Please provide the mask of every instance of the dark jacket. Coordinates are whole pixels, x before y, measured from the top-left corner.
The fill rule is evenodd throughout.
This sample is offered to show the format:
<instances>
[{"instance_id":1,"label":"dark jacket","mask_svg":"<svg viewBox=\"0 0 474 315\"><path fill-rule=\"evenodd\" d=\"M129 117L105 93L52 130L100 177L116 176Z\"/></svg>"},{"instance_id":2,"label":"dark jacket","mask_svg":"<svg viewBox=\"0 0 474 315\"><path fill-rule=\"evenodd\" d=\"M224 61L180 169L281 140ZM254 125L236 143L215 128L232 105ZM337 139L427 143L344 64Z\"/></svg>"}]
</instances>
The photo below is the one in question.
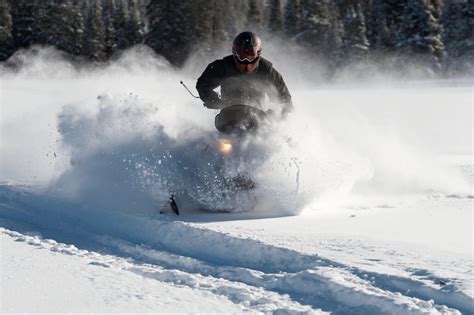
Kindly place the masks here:
<instances>
[{"instance_id":1,"label":"dark jacket","mask_svg":"<svg viewBox=\"0 0 474 315\"><path fill-rule=\"evenodd\" d=\"M211 108L223 108L231 105L240 104L253 106L262 109L266 109L262 106L266 94L272 102L281 103L283 106L283 112L289 112L293 107L290 94L286 85L281 75L273 67L271 62L261 57L257 69L252 73L244 73L239 70L235 64L234 57L230 55L209 64L197 82L196 88L202 100ZM221 90L221 97L220 100L218 94L213 90L220 86Z\"/></svg>"}]
</instances>

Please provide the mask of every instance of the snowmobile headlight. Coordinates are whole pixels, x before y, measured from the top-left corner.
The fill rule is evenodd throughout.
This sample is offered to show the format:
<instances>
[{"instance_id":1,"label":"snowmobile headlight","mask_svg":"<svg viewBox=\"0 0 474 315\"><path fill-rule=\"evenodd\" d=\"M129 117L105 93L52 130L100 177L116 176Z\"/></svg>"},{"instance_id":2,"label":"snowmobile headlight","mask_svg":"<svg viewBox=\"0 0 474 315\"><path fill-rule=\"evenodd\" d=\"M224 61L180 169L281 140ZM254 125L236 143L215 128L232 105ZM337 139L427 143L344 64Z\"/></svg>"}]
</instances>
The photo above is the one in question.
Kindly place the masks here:
<instances>
[{"instance_id":1,"label":"snowmobile headlight","mask_svg":"<svg viewBox=\"0 0 474 315\"><path fill-rule=\"evenodd\" d=\"M218 142L218 149L222 154L227 155L231 153L232 151L232 144L229 140L225 139L219 139Z\"/></svg>"}]
</instances>

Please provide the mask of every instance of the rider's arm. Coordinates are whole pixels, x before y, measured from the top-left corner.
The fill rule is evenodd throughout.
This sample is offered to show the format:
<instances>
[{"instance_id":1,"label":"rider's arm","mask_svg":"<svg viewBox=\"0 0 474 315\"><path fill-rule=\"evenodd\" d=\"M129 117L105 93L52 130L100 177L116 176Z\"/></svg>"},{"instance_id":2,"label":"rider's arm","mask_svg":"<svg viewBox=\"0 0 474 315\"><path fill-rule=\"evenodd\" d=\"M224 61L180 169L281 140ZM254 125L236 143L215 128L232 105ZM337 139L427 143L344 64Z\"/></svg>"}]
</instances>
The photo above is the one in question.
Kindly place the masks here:
<instances>
[{"instance_id":1,"label":"rider's arm","mask_svg":"<svg viewBox=\"0 0 474 315\"><path fill-rule=\"evenodd\" d=\"M291 97L291 95L281 75L278 71L273 68L272 67L271 74L272 82L277 91L279 100L282 103L283 107L282 111L282 115L285 116L294 109Z\"/></svg>"},{"instance_id":2,"label":"rider's arm","mask_svg":"<svg viewBox=\"0 0 474 315\"><path fill-rule=\"evenodd\" d=\"M209 64L197 81L196 88L200 96L203 101L205 106L211 108L220 108L220 99L218 94L213 90L221 85L222 80L224 75L222 60L217 60L210 64Z\"/></svg>"}]
</instances>

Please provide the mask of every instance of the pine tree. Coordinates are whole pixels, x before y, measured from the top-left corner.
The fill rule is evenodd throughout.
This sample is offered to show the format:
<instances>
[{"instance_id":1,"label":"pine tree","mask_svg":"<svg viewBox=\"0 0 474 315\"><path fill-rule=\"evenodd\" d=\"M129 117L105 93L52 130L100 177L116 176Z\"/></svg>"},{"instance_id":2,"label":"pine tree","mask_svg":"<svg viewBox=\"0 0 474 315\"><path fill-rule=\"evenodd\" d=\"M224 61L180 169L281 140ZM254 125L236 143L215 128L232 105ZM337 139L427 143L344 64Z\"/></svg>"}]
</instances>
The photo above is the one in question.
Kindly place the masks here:
<instances>
[{"instance_id":1,"label":"pine tree","mask_svg":"<svg viewBox=\"0 0 474 315\"><path fill-rule=\"evenodd\" d=\"M129 19L129 15L128 8L124 4L122 0L118 0L115 4L116 5L115 9L114 20L114 28L115 32L114 33L115 41L117 49L122 50L127 48L133 45L130 38L127 35L128 30L127 30Z\"/></svg>"},{"instance_id":2,"label":"pine tree","mask_svg":"<svg viewBox=\"0 0 474 315\"><path fill-rule=\"evenodd\" d=\"M336 62L334 56L339 53L339 50L342 44L342 26L339 18L336 12L337 10L332 3L322 0L303 0L301 3L304 9L304 16L300 32L297 38L298 41L308 46L318 55L322 57L328 57L332 55L331 62Z\"/></svg>"},{"instance_id":3,"label":"pine tree","mask_svg":"<svg viewBox=\"0 0 474 315\"><path fill-rule=\"evenodd\" d=\"M333 1L327 1L330 28L328 34L328 50L331 54L335 54L339 55L341 49L343 45L342 38L344 31L342 20L335 2Z\"/></svg>"},{"instance_id":4,"label":"pine tree","mask_svg":"<svg viewBox=\"0 0 474 315\"><path fill-rule=\"evenodd\" d=\"M107 58L111 57L117 49L116 34L115 24L116 25L115 19L116 11L115 0L104 0L103 7L103 16L105 27L105 50Z\"/></svg>"},{"instance_id":5,"label":"pine tree","mask_svg":"<svg viewBox=\"0 0 474 315\"><path fill-rule=\"evenodd\" d=\"M258 0L249 0L249 5L247 13L247 25L251 28L247 31L252 31L259 34L262 28L263 15L262 10L260 4Z\"/></svg>"},{"instance_id":6,"label":"pine tree","mask_svg":"<svg viewBox=\"0 0 474 315\"><path fill-rule=\"evenodd\" d=\"M171 0L153 0L149 3L147 12L150 24L150 30L146 38L146 43L158 53L162 55L172 63L176 65L182 65L190 54L192 43L189 32L190 25L188 23L190 19L190 15L188 3L184 2L175 2Z\"/></svg>"},{"instance_id":7,"label":"pine tree","mask_svg":"<svg viewBox=\"0 0 474 315\"><path fill-rule=\"evenodd\" d=\"M16 0L10 2L11 8L13 26L12 33L15 47L26 47L37 42L38 30L38 10L39 6L38 2L27 0Z\"/></svg>"},{"instance_id":8,"label":"pine tree","mask_svg":"<svg viewBox=\"0 0 474 315\"><path fill-rule=\"evenodd\" d=\"M269 30L273 33L277 33L277 34L283 31L283 15L281 1L279 0L272 0L270 3L270 7L269 26Z\"/></svg>"},{"instance_id":9,"label":"pine tree","mask_svg":"<svg viewBox=\"0 0 474 315\"><path fill-rule=\"evenodd\" d=\"M430 10L434 17L437 22L440 22L442 16L443 8L443 1L445 0L426 0L427 3Z\"/></svg>"},{"instance_id":10,"label":"pine tree","mask_svg":"<svg viewBox=\"0 0 474 315\"><path fill-rule=\"evenodd\" d=\"M224 11L225 9L221 1L215 0L214 2L215 6L213 11L211 25L211 41L217 44L222 42L228 39L228 35L225 28Z\"/></svg>"},{"instance_id":11,"label":"pine tree","mask_svg":"<svg viewBox=\"0 0 474 315\"><path fill-rule=\"evenodd\" d=\"M445 13L442 20L444 32L443 33L443 41L446 45L446 49L450 57L456 54L455 49L456 45L461 39L461 34L460 30L462 30L465 23L462 18L464 3L456 1L457 2L450 2L447 6Z\"/></svg>"},{"instance_id":12,"label":"pine tree","mask_svg":"<svg viewBox=\"0 0 474 315\"><path fill-rule=\"evenodd\" d=\"M88 9L88 13L86 21L85 36L86 40L84 44L84 49L83 51L86 56L93 61L100 62L105 61L106 57L105 50L105 27L103 22L102 7L101 2L95 1Z\"/></svg>"},{"instance_id":13,"label":"pine tree","mask_svg":"<svg viewBox=\"0 0 474 315\"><path fill-rule=\"evenodd\" d=\"M367 36L371 46L375 50L384 53L394 51L397 44L396 38L402 23L402 16L408 0L373 0L367 25Z\"/></svg>"},{"instance_id":14,"label":"pine tree","mask_svg":"<svg viewBox=\"0 0 474 315\"><path fill-rule=\"evenodd\" d=\"M224 48L228 48L229 41L231 41L237 32L238 24L242 24L241 18L246 15L242 14L238 15L239 11L241 13L244 8L243 4L240 2L235 2L227 0L214 0L212 8L208 9L212 12L211 31L212 34L211 39L213 49L218 50ZM249 29L247 25L245 30Z\"/></svg>"},{"instance_id":15,"label":"pine tree","mask_svg":"<svg viewBox=\"0 0 474 315\"><path fill-rule=\"evenodd\" d=\"M196 49L202 51L210 51L213 35L213 25L214 13L213 15L214 3L216 1L200 0L195 0L190 4L191 6L190 10L193 12L190 28L191 42L190 44Z\"/></svg>"},{"instance_id":16,"label":"pine tree","mask_svg":"<svg viewBox=\"0 0 474 315\"><path fill-rule=\"evenodd\" d=\"M384 53L388 47L392 47L395 45L392 42L394 36L391 36L387 19L387 5L385 0L374 0L369 17L369 20L367 34L368 39L373 50Z\"/></svg>"},{"instance_id":17,"label":"pine tree","mask_svg":"<svg viewBox=\"0 0 474 315\"><path fill-rule=\"evenodd\" d=\"M50 1L50 6L44 7L48 9L48 13L45 12L46 15L43 20L44 30L46 34L45 44L53 45L69 54L78 55L83 51L83 47L84 21L81 10L74 4L72 0L67 0L57 1Z\"/></svg>"},{"instance_id":18,"label":"pine tree","mask_svg":"<svg viewBox=\"0 0 474 315\"><path fill-rule=\"evenodd\" d=\"M344 48L343 51L345 56L346 62L357 61L363 60L367 56L369 49L369 43L366 36L365 18L362 11L360 4L355 5L351 4L346 10L343 22L344 26L343 44Z\"/></svg>"},{"instance_id":19,"label":"pine tree","mask_svg":"<svg viewBox=\"0 0 474 315\"><path fill-rule=\"evenodd\" d=\"M79 0L75 0L72 5L69 15L70 19L69 24L73 32L72 35L71 40L68 45L73 49L69 52L76 55L80 55L82 53L85 39L84 37L85 33L85 21L82 9L82 4Z\"/></svg>"},{"instance_id":20,"label":"pine tree","mask_svg":"<svg viewBox=\"0 0 474 315\"><path fill-rule=\"evenodd\" d=\"M129 15L129 19L127 22L127 28L126 26L128 41L133 45L138 44L143 42L144 38L144 24L141 15L140 11L140 7L142 4L140 0L130 0L128 7Z\"/></svg>"},{"instance_id":21,"label":"pine tree","mask_svg":"<svg viewBox=\"0 0 474 315\"><path fill-rule=\"evenodd\" d=\"M457 72L474 72L474 0L467 0L469 1L458 2L458 1L449 3L442 18L444 27L443 40L446 46L446 50L448 55L448 66L450 71Z\"/></svg>"},{"instance_id":22,"label":"pine tree","mask_svg":"<svg viewBox=\"0 0 474 315\"><path fill-rule=\"evenodd\" d=\"M230 33L232 38L240 32L250 30L248 24L247 18L248 6L248 1L238 1L226 0L229 8L230 8L229 13L231 13L229 17L232 19L232 25L230 25L234 28Z\"/></svg>"},{"instance_id":23,"label":"pine tree","mask_svg":"<svg viewBox=\"0 0 474 315\"><path fill-rule=\"evenodd\" d=\"M34 14L34 28L33 32L35 38L33 43L45 45L54 45L55 38L58 26L56 25L58 24L56 20L57 16L56 4L56 0L50 0L37 2L36 12Z\"/></svg>"},{"instance_id":24,"label":"pine tree","mask_svg":"<svg viewBox=\"0 0 474 315\"><path fill-rule=\"evenodd\" d=\"M465 22L461 31L461 38L460 43L457 49L460 58L464 59L466 66L470 68L471 74L474 72L474 31L473 33L474 25L474 0L466 1L462 11L462 18Z\"/></svg>"},{"instance_id":25,"label":"pine tree","mask_svg":"<svg viewBox=\"0 0 474 315\"><path fill-rule=\"evenodd\" d=\"M301 0L294 0L292 1L287 1L285 8L284 21L284 25L285 33L290 37L294 37L298 35L301 30L301 22L303 18L303 9L301 5Z\"/></svg>"},{"instance_id":26,"label":"pine tree","mask_svg":"<svg viewBox=\"0 0 474 315\"><path fill-rule=\"evenodd\" d=\"M401 26L403 18L403 15L406 8L409 0L385 0L387 9L386 14L387 18L387 22L390 28L394 30L398 30Z\"/></svg>"},{"instance_id":27,"label":"pine tree","mask_svg":"<svg viewBox=\"0 0 474 315\"><path fill-rule=\"evenodd\" d=\"M217 0L220 4L220 12L222 12L222 19L224 27L224 32L220 42L218 46L221 46L227 42L233 39L237 32L238 26L238 20L242 21L242 17L238 14L245 11L237 9L231 9L239 6L237 2L232 0Z\"/></svg>"},{"instance_id":28,"label":"pine tree","mask_svg":"<svg viewBox=\"0 0 474 315\"><path fill-rule=\"evenodd\" d=\"M11 54L13 54L14 47L13 47L12 24L12 20L9 6L6 0L0 0L0 61L3 61L9 58Z\"/></svg>"},{"instance_id":29,"label":"pine tree","mask_svg":"<svg viewBox=\"0 0 474 315\"><path fill-rule=\"evenodd\" d=\"M474 0L469 0L465 2L465 3L462 9L462 20L464 21L462 29L460 31L460 43L458 47L458 56L465 56L469 59L472 55L471 63L474 59L474 31L473 33L474 27Z\"/></svg>"},{"instance_id":30,"label":"pine tree","mask_svg":"<svg viewBox=\"0 0 474 315\"><path fill-rule=\"evenodd\" d=\"M398 45L400 52L413 58L420 63L437 70L441 70L441 63L444 52L444 46L441 37L441 28L439 22L436 18L439 14L435 5L425 0L409 0L404 12L401 27L397 37Z\"/></svg>"}]
</instances>

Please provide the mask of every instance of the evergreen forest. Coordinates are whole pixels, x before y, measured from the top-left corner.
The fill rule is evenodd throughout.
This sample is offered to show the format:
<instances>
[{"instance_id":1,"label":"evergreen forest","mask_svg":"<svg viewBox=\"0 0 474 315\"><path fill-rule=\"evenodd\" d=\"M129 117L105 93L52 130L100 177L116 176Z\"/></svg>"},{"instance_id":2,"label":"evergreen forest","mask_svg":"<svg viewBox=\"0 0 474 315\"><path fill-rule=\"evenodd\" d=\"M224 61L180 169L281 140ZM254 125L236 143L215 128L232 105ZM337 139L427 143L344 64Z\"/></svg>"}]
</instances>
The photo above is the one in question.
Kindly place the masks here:
<instances>
[{"instance_id":1,"label":"evergreen forest","mask_svg":"<svg viewBox=\"0 0 474 315\"><path fill-rule=\"evenodd\" d=\"M278 38L286 45L297 45L316 57L326 61L334 70L348 64L367 62L384 58L391 58L401 64L407 60L437 73L471 73L474 66L474 0L209 0L0 0L0 61L5 61L19 50L35 45L53 46L74 58L100 63L106 62L118 52L139 44L147 45L177 67L182 66L191 54L197 51L208 52L228 46L236 34L242 31L250 30L260 34L263 39Z\"/></svg>"}]
</instances>

